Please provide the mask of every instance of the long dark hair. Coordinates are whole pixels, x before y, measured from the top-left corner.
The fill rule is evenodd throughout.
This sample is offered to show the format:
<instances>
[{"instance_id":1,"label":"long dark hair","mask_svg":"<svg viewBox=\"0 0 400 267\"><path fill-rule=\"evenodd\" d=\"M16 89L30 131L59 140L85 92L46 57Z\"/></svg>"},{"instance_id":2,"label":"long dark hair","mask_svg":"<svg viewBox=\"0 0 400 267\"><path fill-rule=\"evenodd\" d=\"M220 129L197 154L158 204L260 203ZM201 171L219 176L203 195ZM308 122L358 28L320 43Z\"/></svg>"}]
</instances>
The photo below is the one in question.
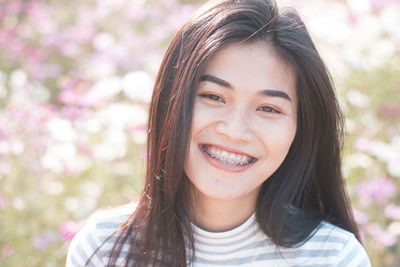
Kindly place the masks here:
<instances>
[{"instance_id":1,"label":"long dark hair","mask_svg":"<svg viewBox=\"0 0 400 267\"><path fill-rule=\"evenodd\" d=\"M209 58L226 45L239 42L263 41L272 47L279 57L295 70L298 101L297 132L287 156L276 172L263 183L256 205L256 219L261 228L279 247L291 247L303 244L322 220L328 221L353 233L360 240L343 182L340 159L343 121L330 76L311 39L305 26L297 13L293 10L279 11L274 0L226 0L217 2L202 9L189 20L176 35L167 51L156 79L150 109L147 146L148 152L146 182L138 207L116 234L115 244L111 252L109 265L114 265L118 257L125 257L127 266L133 263L137 266L184 266L194 258L195 248L188 213L189 198L184 166L188 148L194 99L200 76Z\"/></svg>"}]
</instances>

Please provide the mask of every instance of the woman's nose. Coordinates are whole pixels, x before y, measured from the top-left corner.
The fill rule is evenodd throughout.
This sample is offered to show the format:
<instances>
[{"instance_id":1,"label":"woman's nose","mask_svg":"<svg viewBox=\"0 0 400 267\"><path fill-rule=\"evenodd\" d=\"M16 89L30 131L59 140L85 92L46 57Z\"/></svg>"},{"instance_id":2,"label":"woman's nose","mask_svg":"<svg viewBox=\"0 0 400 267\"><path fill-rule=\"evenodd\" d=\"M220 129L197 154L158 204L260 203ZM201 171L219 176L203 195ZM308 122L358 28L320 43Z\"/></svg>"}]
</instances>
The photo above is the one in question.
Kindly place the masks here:
<instances>
[{"instance_id":1,"label":"woman's nose","mask_svg":"<svg viewBox=\"0 0 400 267\"><path fill-rule=\"evenodd\" d=\"M225 116L218 121L216 127L216 132L229 138L236 141L241 140L239 141L249 142L253 139L253 132L249 126L249 122L246 118L245 112L239 110L231 113Z\"/></svg>"}]
</instances>

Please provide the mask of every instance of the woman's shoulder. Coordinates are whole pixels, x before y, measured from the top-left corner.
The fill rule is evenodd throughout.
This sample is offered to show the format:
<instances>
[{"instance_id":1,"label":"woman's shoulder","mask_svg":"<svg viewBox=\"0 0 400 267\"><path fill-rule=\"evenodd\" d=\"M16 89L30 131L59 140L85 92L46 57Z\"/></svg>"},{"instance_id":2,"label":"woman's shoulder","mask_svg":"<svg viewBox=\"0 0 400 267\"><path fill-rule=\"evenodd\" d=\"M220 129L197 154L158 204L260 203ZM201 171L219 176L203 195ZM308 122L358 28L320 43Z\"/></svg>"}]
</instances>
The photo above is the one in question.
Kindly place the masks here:
<instances>
[{"instance_id":1,"label":"woman's shoulder","mask_svg":"<svg viewBox=\"0 0 400 267\"><path fill-rule=\"evenodd\" d=\"M76 235L69 246L66 267L79 266L84 266L87 260L91 257L91 264L88 266L101 266L106 265L103 259L103 252L111 249L116 238L111 235L117 231L123 222L124 223L136 209L137 203L132 203L117 207L100 210L95 213L87 219L86 223Z\"/></svg>"},{"instance_id":2,"label":"woman's shoulder","mask_svg":"<svg viewBox=\"0 0 400 267\"><path fill-rule=\"evenodd\" d=\"M368 255L362 245L357 239L354 234L340 227L325 221L322 221L313 233L308 241L300 247L305 251L307 251L311 254L310 256L316 259L321 258L329 259L331 266L371 266Z\"/></svg>"}]
</instances>

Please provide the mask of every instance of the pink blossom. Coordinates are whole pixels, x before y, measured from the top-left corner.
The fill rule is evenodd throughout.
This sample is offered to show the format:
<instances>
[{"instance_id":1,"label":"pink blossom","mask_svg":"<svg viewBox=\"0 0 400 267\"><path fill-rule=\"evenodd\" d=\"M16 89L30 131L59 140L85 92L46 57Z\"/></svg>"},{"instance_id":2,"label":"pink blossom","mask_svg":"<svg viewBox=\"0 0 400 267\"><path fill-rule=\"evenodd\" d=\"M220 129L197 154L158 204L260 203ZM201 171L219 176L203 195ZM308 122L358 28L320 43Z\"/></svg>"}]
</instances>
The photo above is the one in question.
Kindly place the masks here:
<instances>
[{"instance_id":1,"label":"pink blossom","mask_svg":"<svg viewBox=\"0 0 400 267\"><path fill-rule=\"evenodd\" d=\"M24 52L27 59L37 64L38 63L43 62L46 58L44 54L40 50L35 47L31 45L27 45L24 49Z\"/></svg>"},{"instance_id":2,"label":"pink blossom","mask_svg":"<svg viewBox=\"0 0 400 267\"><path fill-rule=\"evenodd\" d=\"M2 195L0 195L0 209L2 209L6 208L8 204L7 197Z\"/></svg>"},{"instance_id":3,"label":"pink blossom","mask_svg":"<svg viewBox=\"0 0 400 267\"><path fill-rule=\"evenodd\" d=\"M91 159L93 159L94 158L93 151L92 147L89 144L78 142L76 145L78 151L83 155Z\"/></svg>"},{"instance_id":4,"label":"pink blossom","mask_svg":"<svg viewBox=\"0 0 400 267\"><path fill-rule=\"evenodd\" d=\"M20 197L16 197L14 198L13 198L12 202L12 206L17 210L21 210L25 209L25 201Z\"/></svg>"},{"instance_id":5,"label":"pink blossom","mask_svg":"<svg viewBox=\"0 0 400 267\"><path fill-rule=\"evenodd\" d=\"M397 0L371 0L372 5L377 8L380 9L384 8L384 7L389 5L395 2Z\"/></svg>"},{"instance_id":6,"label":"pink blossom","mask_svg":"<svg viewBox=\"0 0 400 267\"><path fill-rule=\"evenodd\" d=\"M56 240L56 237L53 232L49 231L45 231L40 234L36 236L32 239L32 245L36 248L43 251L44 250L48 249Z\"/></svg>"},{"instance_id":7,"label":"pink blossom","mask_svg":"<svg viewBox=\"0 0 400 267\"><path fill-rule=\"evenodd\" d=\"M140 153L140 156L142 160L146 161L147 160L148 152L147 154L147 149L143 148Z\"/></svg>"},{"instance_id":8,"label":"pink blossom","mask_svg":"<svg viewBox=\"0 0 400 267\"><path fill-rule=\"evenodd\" d=\"M381 106L378 112L379 116L385 119L389 118L395 118L399 116L400 116L400 108L398 104L396 103L386 103Z\"/></svg>"},{"instance_id":9,"label":"pink blossom","mask_svg":"<svg viewBox=\"0 0 400 267\"><path fill-rule=\"evenodd\" d=\"M87 44L89 44L92 40L95 33L93 26L88 23L83 23L85 24L77 25L75 26L70 28L63 33L63 38L65 42L64 46L66 45L70 47L73 46L77 46Z\"/></svg>"},{"instance_id":10,"label":"pink blossom","mask_svg":"<svg viewBox=\"0 0 400 267\"><path fill-rule=\"evenodd\" d=\"M14 254L15 250L15 247L11 244L9 243L5 245L1 248L1 258L3 259L8 257Z\"/></svg>"},{"instance_id":11,"label":"pink blossom","mask_svg":"<svg viewBox=\"0 0 400 267\"><path fill-rule=\"evenodd\" d=\"M76 222L74 221L66 221L62 223L59 228L59 233L61 236L62 240L67 241L69 241L68 242L72 240L77 232L82 228L83 224L83 223Z\"/></svg>"},{"instance_id":12,"label":"pink blossom","mask_svg":"<svg viewBox=\"0 0 400 267\"><path fill-rule=\"evenodd\" d=\"M13 118L10 121L9 127L15 123L22 123L24 127L24 131L30 131L27 129L40 129L47 120L53 116L54 116L55 108L52 104L33 104L27 107L19 106L12 107L8 110L8 114L9 118Z\"/></svg>"},{"instance_id":13,"label":"pink blossom","mask_svg":"<svg viewBox=\"0 0 400 267\"><path fill-rule=\"evenodd\" d=\"M145 125L132 125L132 127L129 127L127 130L131 132L146 132L147 130L147 126Z\"/></svg>"},{"instance_id":14,"label":"pink blossom","mask_svg":"<svg viewBox=\"0 0 400 267\"><path fill-rule=\"evenodd\" d=\"M80 80L78 79L76 80L70 80L66 82L62 90L58 96L59 101L67 105L75 105L86 106L87 104L85 99L85 95L88 90L89 86L89 82L84 80Z\"/></svg>"},{"instance_id":15,"label":"pink blossom","mask_svg":"<svg viewBox=\"0 0 400 267\"><path fill-rule=\"evenodd\" d=\"M398 128L394 125L391 125L393 126L389 126L386 130L386 133L389 139L392 139L397 136L400 136L400 128Z\"/></svg>"},{"instance_id":16,"label":"pink blossom","mask_svg":"<svg viewBox=\"0 0 400 267\"><path fill-rule=\"evenodd\" d=\"M354 25L358 22L359 18L358 18L357 14L351 11L350 11L348 15L348 19L350 24L353 25Z\"/></svg>"},{"instance_id":17,"label":"pink blossom","mask_svg":"<svg viewBox=\"0 0 400 267\"><path fill-rule=\"evenodd\" d=\"M38 1L31 1L28 5L27 9L28 19L36 31L42 34L47 34L56 32L57 26L54 22L56 21L50 17L50 14L53 14L52 9L50 5L47 5Z\"/></svg>"},{"instance_id":18,"label":"pink blossom","mask_svg":"<svg viewBox=\"0 0 400 267\"><path fill-rule=\"evenodd\" d=\"M0 28L0 43L3 44L7 44L10 40L12 37L11 38L11 33L10 31L6 29Z\"/></svg>"},{"instance_id":19,"label":"pink blossom","mask_svg":"<svg viewBox=\"0 0 400 267\"><path fill-rule=\"evenodd\" d=\"M366 138L360 137L362 138L358 138L355 144L355 148L359 151L362 152L366 152L370 150L371 146L371 142Z\"/></svg>"},{"instance_id":20,"label":"pink blossom","mask_svg":"<svg viewBox=\"0 0 400 267\"><path fill-rule=\"evenodd\" d=\"M9 34L8 36L6 31L2 34L0 31L0 41L5 44L6 44L5 50L9 52L3 54L12 62L10 63L15 63L20 59L20 55L24 53L25 45L21 40L19 40L10 35ZM6 40L1 40L4 39Z\"/></svg>"},{"instance_id":21,"label":"pink blossom","mask_svg":"<svg viewBox=\"0 0 400 267\"><path fill-rule=\"evenodd\" d=\"M359 224L365 224L369 221L369 217L367 213L360 211L362 210L354 209L353 208L353 213L355 221Z\"/></svg>"},{"instance_id":22,"label":"pink blossom","mask_svg":"<svg viewBox=\"0 0 400 267\"><path fill-rule=\"evenodd\" d=\"M362 197L372 198L372 200L381 205L385 203L386 200L392 197L396 194L397 188L396 184L388 178L381 177L364 182L360 183L356 188L356 193Z\"/></svg>"},{"instance_id":23,"label":"pink blossom","mask_svg":"<svg viewBox=\"0 0 400 267\"><path fill-rule=\"evenodd\" d=\"M84 103L88 106L99 106L104 105L107 101L111 100L120 92L121 88L121 83L120 78L116 77L108 77L110 78L105 78L98 81L85 93L84 98Z\"/></svg>"},{"instance_id":24,"label":"pink blossom","mask_svg":"<svg viewBox=\"0 0 400 267\"><path fill-rule=\"evenodd\" d=\"M5 9L1 6L0 7L0 19L1 21L4 17L5 13Z\"/></svg>"},{"instance_id":25,"label":"pink blossom","mask_svg":"<svg viewBox=\"0 0 400 267\"><path fill-rule=\"evenodd\" d=\"M5 126L1 125L0 126L0 139L8 138L7 137L6 131L7 131Z\"/></svg>"},{"instance_id":26,"label":"pink blossom","mask_svg":"<svg viewBox=\"0 0 400 267\"><path fill-rule=\"evenodd\" d=\"M137 6L133 5L128 5L123 11L126 18L130 20L134 23L137 23L141 21L145 18L148 13L148 10L138 5Z\"/></svg>"},{"instance_id":27,"label":"pink blossom","mask_svg":"<svg viewBox=\"0 0 400 267\"><path fill-rule=\"evenodd\" d=\"M61 108L61 113L65 118L70 120L73 121L80 118L82 115L83 111L81 108L72 106L65 106Z\"/></svg>"},{"instance_id":28,"label":"pink blossom","mask_svg":"<svg viewBox=\"0 0 400 267\"><path fill-rule=\"evenodd\" d=\"M19 0L16 0L8 2L7 7L7 13L17 14L21 12L23 8L23 3Z\"/></svg>"},{"instance_id":29,"label":"pink blossom","mask_svg":"<svg viewBox=\"0 0 400 267\"><path fill-rule=\"evenodd\" d=\"M397 237L389 232L383 229L377 224L368 224L370 225L366 225L364 229L365 233L371 236L372 236L375 241L375 247L380 250L384 250L387 247L394 245L397 241Z\"/></svg>"},{"instance_id":30,"label":"pink blossom","mask_svg":"<svg viewBox=\"0 0 400 267\"><path fill-rule=\"evenodd\" d=\"M385 208L384 212L387 217L393 220L400 220L400 206L392 204L390 204Z\"/></svg>"}]
</instances>

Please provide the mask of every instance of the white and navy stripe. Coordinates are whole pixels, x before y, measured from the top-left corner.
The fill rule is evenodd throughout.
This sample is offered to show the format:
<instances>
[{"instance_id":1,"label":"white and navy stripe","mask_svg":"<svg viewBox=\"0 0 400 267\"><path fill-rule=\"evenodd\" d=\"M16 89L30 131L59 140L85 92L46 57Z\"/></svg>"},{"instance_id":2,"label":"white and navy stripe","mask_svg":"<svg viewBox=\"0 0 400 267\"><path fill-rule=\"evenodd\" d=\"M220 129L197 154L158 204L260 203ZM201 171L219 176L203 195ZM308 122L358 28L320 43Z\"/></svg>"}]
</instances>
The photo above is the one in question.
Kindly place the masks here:
<instances>
[{"instance_id":1,"label":"white and navy stripe","mask_svg":"<svg viewBox=\"0 0 400 267\"><path fill-rule=\"evenodd\" d=\"M352 233L326 222L322 222L316 230L314 235L302 246L294 248L278 248L260 229L253 214L249 219L237 228L224 232L208 232L192 224L195 243L195 260L189 265L193 267L228 266L249 266L253 267L270 266L282 267L287 266L337 266L366 267L371 266L369 259L364 249ZM87 260L103 242L107 240L91 259L89 266L106 266L109 259L107 254L115 243L115 237L107 239L129 216L134 211L135 205L129 205L124 207L102 212L92 217L82 230L76 235L69 248L66 267L83 266ZM126 246L117 262L121 267L124 263L124 256L128 247Z\"/></svg>"}]
</instances>

